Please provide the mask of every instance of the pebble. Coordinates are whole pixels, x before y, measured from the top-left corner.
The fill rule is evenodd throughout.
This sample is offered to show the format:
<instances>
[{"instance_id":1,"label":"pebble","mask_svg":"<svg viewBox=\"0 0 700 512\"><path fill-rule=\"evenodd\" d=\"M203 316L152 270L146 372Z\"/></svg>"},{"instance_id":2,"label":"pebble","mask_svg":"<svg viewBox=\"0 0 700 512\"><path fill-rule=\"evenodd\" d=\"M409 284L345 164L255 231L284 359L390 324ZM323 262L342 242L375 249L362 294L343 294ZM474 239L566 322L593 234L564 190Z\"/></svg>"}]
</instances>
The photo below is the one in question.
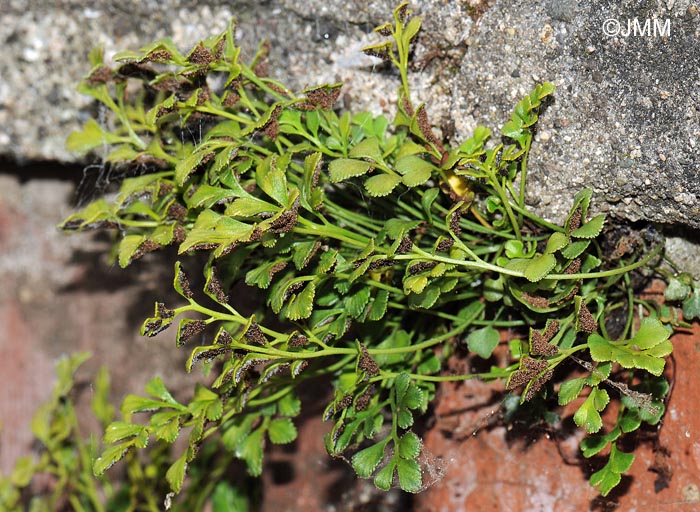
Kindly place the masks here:
<instances>
[{"instance_id":1,"label":"pebble","mask_svg":"<svg viewBox=\"0 0 700 512\"><path fill-rule=\"evenodd\" d=\"M695 195L690 193L684 192L673 196L673 200L678 203L684 204L691 205L695 202Z\"/></svg>"},{"instance_id":2,"label":"pebble","mask_svg":"<svg viewBox=\"0 0 700 512\"><path fill-rule=\"evenodd\" d=\"M547 24L545 24L541 32L540 33L540 40L541 40L543 44L547 45L552 41L553 33L553 29L551 25Z\"/></svg>"},{"instance_id":3,"label":"pebble","mask_svg":"<svg viewBox=\"0 0 700 512\"><path fill-rule=\"evenodd\" d=\"M697 485L693 483L689 483L683 487L682 491L682 495L685 502L689 504L694 503L700 502L700 491Z\"/></svg>"},{"instance_id":4,"label":"pebble","mask_svg":"<svg viewBox=\"0 0 700 512\"><path fill-rule=\"evenodd\" d=\"M576 10L578 3L576 0L551 0L546 3L545 9L547 13L551 18L566 22L572 22L576 14Z\"/></svg>"}]
</instances>

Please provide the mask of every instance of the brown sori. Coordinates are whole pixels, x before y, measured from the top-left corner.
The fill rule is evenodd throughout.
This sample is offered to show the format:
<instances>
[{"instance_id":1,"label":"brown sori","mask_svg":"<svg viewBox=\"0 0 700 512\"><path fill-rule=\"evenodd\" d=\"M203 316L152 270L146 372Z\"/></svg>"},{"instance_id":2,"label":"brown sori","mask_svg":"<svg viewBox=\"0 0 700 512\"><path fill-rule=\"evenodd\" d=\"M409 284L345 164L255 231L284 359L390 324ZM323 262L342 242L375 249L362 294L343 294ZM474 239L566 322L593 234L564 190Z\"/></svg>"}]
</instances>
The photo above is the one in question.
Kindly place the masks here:
<instances>
[{"instance_id":1,"label":"brown sori","mask_svg":"<svg viewBox=\"0 0 700 512\"><path fill-rule=\"evenodd\" d=\"M350 406L352 403L353 399L352 395L348 394L344 396L343 397L343 398L337 402L334 408L335 412L338 412L343 410Z\"/></svg>"},{"instance_id":2,"label":"brown sori","mask_svg":"<svg viewBox=\"0 0 700 512\"><path fill-rule=\"evenodd\" d=\"M223 304L228 303L229 298L224 291L218 278L212 269L212 274L206 291L215 296L219 302Z\"/></svg>"},{"instance_id":3,"label":"brown sori","mask_svg":"<svg viewBox=\"0 0 700 512\"><path fill-rule=\"evenodd\" d=\"M432 262L420 262L410 266L408 269L408 273L411 275L415 275L427 270L434 268L437 264L437 262L430 261Z\"/></svg>"},{"instance_id":4,"label":"brown sori","mask_svg":"<svg viewBox=\"0 0 700 512\"><path fill-rule=\"evenodd\" d=\"M283 261L276 263L270 268L270 269L268 273L269 278L272 279L273 276L278 272L282 270L287 266L287 262Z\"/></svg>"},{"instance_id":5,"label":"brown sori","mask_svg":"<svg viewBox=\"0 0 700 512\"><path fill-rule=\"evenodd\" d=\"M452 248L453 244L454 244L454 240L450 238L444 238L437 244L436 249L438 251L447 251Z\"/></svg>"},{"instance_id":6,"label":"brown sori","mask_svg":"<svg viewBox=\"0 0 700 512\"><path fill-rule=\"evenodd\" d=\"M188 57L189 62L198 65L206 65L211 63L214 59L212 52L201 44L197 44L192 51Z\"/></svg>"},{"instance_id":7,"label":"brown sori","mask_svg":"<svg viewBox=\"0 0 700 512\"><path fill-rule=\"evenodd\" d=\"M192 298L194 295L190 287L189 281L184 272L180 271L178 275L178 283L182 291L183 295L187 298Z\"/></svg>"},{"instance_id":8,"label":"brown sori","mask_svg":"<svg viewBox=\"0 0 700 512\"><path fill-rule=\"evenodd\" d=\"M571 216L569 221L568 232L569 235L581 226L582 215L582 211L580 207L578 207Z\"/></svg>"},{"instance_id":9,"label":"brown sori","mask_svg":"<svg viewBox=\"0 0 700 512\"><path fill-rule=\"evenodd\" d=\"M309 340L305 335L297 333L293 334L288 341L288 346L291 348L299 348L303 347L307 345Z\"/></svg>"},{"instance_id":10,"label":"brown sori","mask_svg":"<svg viewBox=\"0 0 700 512\"><path fill-rule=\"evenodd\" d=\"M144 58L139 61L139 63L152 62L164 62L172 59L172 55L169 51L162 49L158 50L155 50L146 55Z\"/></svg>"},{"instance_id":11,"label":"brown sori","mask_svg":"<svg viewBox=\"0 0 700 512\"><path fill-rule=\"evenodd\" d=\"M541 389L544 384L552 378L553 374L553 370L550 369L540 375L538 375L531 385L526 394L525 400L528 401L532 399L537 392Z\"/></svg>"},{"instance_id":12,"label":"brown sori","mask_svg":"<svg viewBox=\"0 0 700 512\"><path fill-rule=\"evenodd\" d=\"M578 273L581 268L582 263L580 258L574 258L568 266L565 271L566 274L574 274Z\"/></svg>"},{"instance_id":13,"label":"brown sori","mask_svg":"<svg viewBox=\"0 0 700 512\"><path fill-rule=\"evenodd\" d=\"M167 308L165 304L159 301L156 305L156 312L157 316L166 319L172 318L174 315L174 311L171 309Z\"/></svg>"},{"instance_id":14,"label":"brown sori","mask_svg":"<svg viewBox=\"0 0 700 512\"><path fill-rule=\"evenodd\" d=\"M233 341L232 337L228 331L222 329L219 333L215 341L219 344L224 345L230 345Z\"/></svg>"},{"instance_id":15,"label":"brown sori","mask_svg":"<svg viewBox=\"0 0 700 512\"><path fill-rule=\"evenodd\" d=\"M397 249L397 254L404 254L408 252L412 249L413 245L413 243L409 237L405 236L403 237L402 237L401 241Z\"/></svg>"},{"instance_id":16,"label":"brown sori","mask_svg":"<svg viewBox=\"0 0 700 512\"><path fill-rule=\"evenodd\" d=\"M567 295L556 303L558 305L562 304L568 301L574 297L578 292L581 286L577 283Z\"/></svg>"},{"instance_id":17,"label":"brown sori","mask_svg":"<svg viewBox=\"0 0 700 512\"><path fill-rule=\"evenodd\" d=\"M582 331L590 334L597 331L598 327L597 323L595 319L588 309L585 303L581 302L578 318L578 323Z\"/></svg>"},{"instance_id":18,"label":"brown sori","mask_svg":"<svg viewBox=\"0 0 700 512\"><path fill-rule=\"evenodd\" d=\"M375 385L370 385L365 392L356 399L355 404L355 411L361 411L366 410L375 392Z\"/></svg>"},{"instance_id":19,"label":"brown sori","mask_svg":"<svg viewBox=\"0 0 700 512\"><path fill-rule=\"evenodd\" d=\"M212 359L220 355L222 355L230 351L230 347L221 346L223 347L208 350L195 354L192 358L192 363L199 362L197 361L203 360Z\"/></svg>"},{"instance_id":20,"label":"brown sori","mask_svg":"<svg viewBox=\"0 0 700 512\"><path fill-rule=\"evenodd\" d=\"M460 224L462 214L460 210L456 210L452 215L450 219L450 230L457 236L461 235L462 230L459 224Z\"/></svg>"},{"instance_id":21,"label":"brown sori","mask_svg":"<svg viewBox=\"0 0 700 512\"><path fill-rule=\"evenodd\" d=\"M261 345L267 345L267 339L262 331L260 327L256 322L252 322L247 330L244 335L249 342L254 343Z\"/></svg>"},{"instance_id":22,"label":"brown sori","mask_svg":"<svg viewBox=\"0 0 700 512\"><path fill-rule=\"evenodd\" d=\"M340 88L333 88L329 91L324 88L319 88L307 92L306 95L310 103L318 106L324 109L330 109L337 100L340 94L341 90Z\"/></svg>"},{"instance_id":23,"label":"brown sori","mask_svg":"<svg viewBox=\"0 0 700 512\"><path fill-rule=\"evenodd\" d=\"M183 323L179 333L178 341L179 345L185 343L198 334L204 331L207 325L205 321L201 320L188 321L190 322Z\"/></svg>"},{"instance_id":24,"label":"brown sori","mask_svg":"<svg viewBox=\"0 0 700 512\"><path fill-rule=\"evenodd\" d=\"M173 230L173 243L178 244L184 242L187 237L187 232L184 227L180 224L176 224Z\"/></svg>"},{"instance_id":25,"label":"brown sori","mask_svg":"<svg viewBox=\"0 0 700 512\"><path fill-rule=\"evenodd\" d=\"M401 101L402 101L402 105L405 111L409 116L413 116L415 112L414 111L413 107L409 99L408 98L404 96Z\"/></svg>"},{"instance_id":26,"label":"brown sori","mask_svg":"<svg viewBox=\"0 0 700 512\"><path fill-rule=\"evenodd\" d=\"M149 239L146 239L138 248L133 254L131 258L132 261L139 259L149 252L152 252L161 248L161 245L156 243Z\"/></svg>"},{"instance_id":27,"label":"brown sori","mask_svg":"<svg viewBox=\"0 0 700 512\"><path fill-rule=\"evenodd\" d=\"M548 299L544 297L531 295L525 291L522 295L522 299L526 302L534 307L542 309L550 306L550 303Z\"/></svg>"},{"instance_id":28,"label":"brown sori","mask_svg":"<svg viewBox=\"0 0 700 512\"><path fill-rule=\"evenodd\" d=\"M372 357L365 346L361 344L361 352L358 363L359 368L367 373L367 375L371 377L375 376L379 374L379 367L377 363Z\"/></svg>"},{"instance_id":29,"label":"brown sori","mask_svg":"<svg viewBox=\"0 0 700 512\"><path fill-rule=\"evenodd\" d=\"M362 50L366 55L384 60L390 60L391 56L390 57L389 46L385 45L373 47L365 48Z\"/></svg>"},{"instance_id":30,"label":"brown sori","mask_svg":"<svg viewBox=\"0 0 700 512\"><path fill-rule=\"evenodd\" d=\"M531 354L536 355L551 356L557 354L559 350L556 346L549 343L552 338L559 330L559 324L556 320L548 323L544 333L540 333L539 331L533 329L531 332Z\"/></svg>"},{"instance_id":31,"label":"brown sori","mask_svg":"<svg viewBox=\"0 0 700 512\"><path fill-rule=\"evenodd\" d=\"M106 66L102 66L97 69L90 74L86 81L87 85L94 86L106 83L113 80L113 70Z\"/></svg>"},{"instance_id":32,"label":"brown sori","mask_svg":"<svg viewBox=\"0 0 700 512\"><path fill-rule=\"evenodd\" d=\"M227 36L225 33L217 42L214 52L215 59L220 60L223 56L224 51L226 46Z\"/></svg>"},{"instance_id":33,"label":"brown sori","mask_svg":"<svg viewBox=\"0 0 700 512\"><path fill-rule=\"evenodd\" d=\"M508 382L506 389L511 390L529 382L539 374L547 369L548 365L547 361L538 359L534 359L526 356L522 361L522 368L514 372ZM530 392L528 394L527 399L531 398ZM542 381L539 386L541 386L545 381Z\"/></svg>"},{"instance_id":34,"label":"brown sori","mask_svg":"<svg viewBox=\"0 0 700 512\"><path fill-rule=\"evenodd\" d=\"M151 321L145 324L144 329L144 335L150 337L155 336L166 329L172 324L168 323L163 323L163 318L156 318Z\"/></svg>"},{"instance_id":35,"label":"brown sori","mask_svg":"<svg viewBox=\"0 0 700 512\"><path fill-rule=\"evenodd\" d=\"M374 271L394 265L395 263L394 261L383 258L382 259L378 259L371 262L368 268L369 271Z\"/></svg>"},{"instance_id":36,"label":"brown sori","mask_svg":"<svg viewBox=\"0 0 700 512\"><path fill-rule=\"evenodd\" d=\"M440 142L432 130L425 105L421 105L418 110L417 117L417 121L418 127L425 139L439 147L441 147Z\"/></svg>"}]
</instances>

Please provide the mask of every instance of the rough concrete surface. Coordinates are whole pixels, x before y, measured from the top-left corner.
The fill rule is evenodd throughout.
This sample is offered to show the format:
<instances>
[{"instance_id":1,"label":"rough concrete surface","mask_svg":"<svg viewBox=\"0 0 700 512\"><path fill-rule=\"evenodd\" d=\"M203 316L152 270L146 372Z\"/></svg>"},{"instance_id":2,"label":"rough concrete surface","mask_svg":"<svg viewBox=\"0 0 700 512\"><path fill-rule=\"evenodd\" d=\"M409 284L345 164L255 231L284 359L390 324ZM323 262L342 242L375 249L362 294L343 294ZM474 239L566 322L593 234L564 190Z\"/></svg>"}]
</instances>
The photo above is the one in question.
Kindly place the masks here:
<instances>
[{"instance_id":1,"label":"rough concrete surface","mask_svg":"<svg viewBox=\"0 0 700 512\"><path fill-rule=\"evenodd\" d=\"M501 2L420 0L413 3L425 21L415 56L421 71L413 74L417 96L429 102L434 122L447 128L454 122L455 140L467 136L478 123L496 129L506 121L514 103L537 83L547 79L558 86L555 102L543 117L532 159L532 201L553 218L561 218L567 206L561 195L586 185L595 188L600 208L631 218L700 226L697 174L700 157L700 52L700 18L697 4L686 0L613 2L594 0L588 2L513 0ZM185 49L200 38L221 31L232 14L238 15L240 45L253 49L255 42L268 37L273 43L276 74L298 87L324 81L345 80L353 108L382 105L381 99L393 96L397 78L372 71L371 62L358 53L361 46L375 40L370 28L389 18L393 2L271 0L258 2L91 2L34 2L5 0L0 38L6 44L0 64L4 79L0 91L0 122L7 128L0 136L0 152L20 160L75 160L62 146L66 135L89 115L87 100L75 93L75 84L87 70L87 52L100 43L111 56L117 49L136 48L153 39L170 35ZM616 36L605 35L611 18L623 30ZM636 20L639 30L625 37L628 20Z\"/></svg>"},{"instance_id":2,"label":"rough concrete surface","mask_svg":"<svg viewBox=\"0 0 700 512\"><path fill-rule=\"evenodd\" d=\"M595 208L629 219L700 227L698 168L700 164L700 21L697 1L682 0L574 1L415 0L411 5L425 23L414 52L415 69L411 78L416 96L429 104L432 120L457 142L468 136L479 123L496 131L508 118L515 103L538 82L548 80L558 85L555 100L542 116L530 163L529 198L533 206L550 219L561 220L569 205L568 198L584 185L595 189ZM92 114L89 101L75 92L76 83L88 71L87 54L95 45L103 45L108 57L120 50L137 48L157 38L170 36L185 50L200 38L220 32L233 14L237 16L239 45L251 52L264 37L272 41L272 73L296 88L337 80L345 83L344 107L390 113L398 77L382 71L358 51L364 45L378 40L371 28L389 19L394 1L295 0L178 2L173 1L113 2L2 0L0 35L5 47L0 59L0 154L17 161L76 161L63 147L67 134ZM616 27L621 31L614 37L605 33Z\"/></svg>"},{"instance_id":3,"label":"rough concrete surface","mask_svg":"<svg viewBox=\"0 0 700 512\"><path fill-rule=\"evenodd\" d=\"M656 2L642 1L610 2L597 0L586 2L542 2L520 1L505 2L485 13L462 64L453 97L457 132L468 132L476 122L498 127L506 120L515 101L543 79L558 86L554 102L542 117L530 162L531 202L559 220L570 206L560 199L585 185L594 189L598 207L632 220L646 219L664 223L681 222L700 227L700 184L697 179L700 166L700 22L696 6L688 2ZM619 36L605 35L619 29ZM629 19L632 31L626 38Z\"/></svg>"}]
</instances>

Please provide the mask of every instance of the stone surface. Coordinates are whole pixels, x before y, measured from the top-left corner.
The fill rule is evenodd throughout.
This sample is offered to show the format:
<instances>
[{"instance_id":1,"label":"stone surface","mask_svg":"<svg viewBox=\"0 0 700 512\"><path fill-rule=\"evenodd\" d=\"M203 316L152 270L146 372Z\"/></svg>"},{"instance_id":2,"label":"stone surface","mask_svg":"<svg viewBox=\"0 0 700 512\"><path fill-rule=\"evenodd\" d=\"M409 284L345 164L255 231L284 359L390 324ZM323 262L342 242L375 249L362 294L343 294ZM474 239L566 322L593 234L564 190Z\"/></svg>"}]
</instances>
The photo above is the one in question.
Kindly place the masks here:
<instances>
[{"instance_id":1,"label":"stone surface","mask_svg":"<svg viewBox=\"0 0 700 512\"><path fill-rule=\"evenodd\" d=\"M636 437L634 447L625 445L626 452L634 449L636 460L618 488L604 498L588 485L587 476L601 467L602 460L584 460L577 448L582 436L580 429L576 429L571 418L581 399L563 410L561 424L554 427L517 425L509 431L499 423L502 384L489 384L475 381L458 384L443 385L435 407L436 422L425 438L425 448L445 463L446 472L443 479L416 497L413 509L428 512L470 511L549 512L596 510L600 511L667 510L700 510L700 405L694 396L695 376L700 360L700 326L696 323L692 332L673 335L674 356L667 366L666 376L673 385L660 430L649 428ZM607 414L608 425L615 419Z\"/></svg>"},{"instance_id":2,"label":"stone surface","mask_svg":"<svg viewBox=\"0 0 700 512\"><path fill-rule=\"evenodd\" d=\"M411 3L425 25L414 51L414 71L411 76L415 97L428 102L432 121L456 142L463 139L480 123L496 131L507 120L515 103L538 82L549 80L559 86L554 101L543 114L530 161L528 201L550 220L561 221L574 192L586 185L596 190L594 208L626 218L700 227L700 185L697 176L700 165L700 53L700 18L697 1L658 2L638 0L612 5L602 0L534 2L530 0L446 2L439 0L417 0ZM104 46L108 59L118 50L135 49L155 39L170 36L185 51L201 37L221 32L232 15L238 17L238 43L250 53L265 37L272 42L272 73L297 89L323 82L345 82L342 107L390 114L399 78L373 66L373 61L360 53L361 46L378 41L371 28L389 19L395 1L282 0L223 2L153 1L125 4L100 0L89 5L73 0L51 2L4 0L0 39L5 45L0 60L0 125L0 155L22 162L54 160L77 161L64 147L65 137L95 112L90 102L75 91L77 82L88 71L87 54L96 44ZM627 33L627 20L637 20L637 34L608 37L604 32L606 18ZM685 257L699 248L684 245Z\"/></svg>"},{"instance_id":3,"label":"stone surface","mask_svg":"<svg viewBox=\"0 0 700 512\"><path fill-rule=\"evenodd\" d=\"M700 18L696 1L653 2L638 0L612 6L601 0L583 2L534 2L530 0L447 2L436 0L416 0L413 7L424 19L424 28L415 50L414 91L418 99L428 101L433 122L461 140L479 123L496 130L507 120L514 104L537 83L548 79L558 86L555 101L544 114L531 156L530 201L549 218L561 220L573 191L588 185L596 191L597 208L634 220L642 219L700 227L699 183L696 177L700 161L700 55L696 50L700 40ZM109 58L118 49L134 49L156 38L170 36L185 50L201 37L220 32L233 14L239 18L239 43L250 50L264 37L272 40L273 73L298 88L326 81L345 81L345 108L388 110L397 85L397 77L376 71L358 49L376 39L371 27L389 19L394 2L272 0L257 2L142 2L131 5L100 1L89 4L69 0L53 3L6 0L0 38L6 46L0 61L0 121L6 129L0 136L0 153L20 160L76 160L62 147L67 133L92 114L88 102L74 91L79 78L88 71L86 54L97 44L103 45ZM607 18L623 30L615 37L605 36ZM628 20L638 19L638 31L624 38Z\"/></svg>"},{"instance_id":4,"label":"stone surface","mask_svg":"<svg viewBox=\"0 0 700 512\"><path fill-rule=\"evenodd\" d=\"M19 455L28 453L32 436L29 426L32 416L40 404L49 398L55 379L54 364L61 355L89 350L94 356L77 375L79 382L91 377L100 365L108 364L113 382L113 399L119 402L126 394L141 392L146 381L158 374L176 390L186 386L188 377L182 370L186 353L175 348L174 332L166 331L155 338L149 339L138 336L138 326L151 311L157 295L170 294L169 288L155 292L161 282L170 282L172 265L139 265L124 271L107 260L109 241L89 235L65 236L54 227L72 211L73 183L54 180L35 180L22 183L15 177L0 174L0 320L0 381L4 390L0 394L0 472L8 473ZM173 303L178 299L168 295Z\"/></svg>"},{"instance_id":5,"label":"stone surface","mask_svg":"<svg viewBox=\"0 0 700 512\"><path fill-rule=\"evenodd\" d=\"M625 217L700 228L698 170L700 166L700 20L697 2L635 0L614 5L602 0L566 1L419 0L412 2L426 26L415 49L416 68L411 78L417 99L429 102L431 119L456 141L468 135L478 123L496 129L506 121L515 102L538 81L550 80L558 86L555 101L543 112L530 163L530 203L551 219L560 220L574 192L585 185L595 189L595 208ZM373 67L358 49L376 40L371 27L387 20L395 2L351 0L173 1L107 2L0 0L2 54L0 58L0 156L21 162L77 160L63 148L66 135L94 112L91 104L74 90L78 80L88 71L87 54L96 43L104 45L107 55L169 35L185 50L203 36L222 31L231 15L239 17L238 42L250 52L263 37L272 40L273 74L298 89L321 82L345 81L343 107L390 113L398 78ZM91 237L59 235L52 227L70 211L71 184L37 179L25 183L0 174L0 372L5 391L0 397L0 469L5 470L27 446L31 413L51 392L53 362L62 353L88 349L96 354L85 374L107 360L115 373L115 400L140 389L153 374L170 375L183 354L174 353L170 331L151 341L137 337L136 328L169 277L148 272L138 263L126 273L104 261L105 242ZM445 458L447 476L417 500L417 510L488 510L568 510L584 510L596 496L582 477L586 467L562 465L560 450L574 460L574 439L547 439L548 432L539 431L535 441L489 426L493 406L470 413L459 412L491 396L491 388L475 384L441 393L436 427L429 432L427 445L434 456ZM653 493L656 475L647 469L659 461L651 447L639 456L625 494L610 498L619 510L699 507L700 487L697 405L692 400L700 332L676 338L676 387L659 441L671 450L669 463L674 472L669 488ZM273 453L272 463L291 464L310 487L275 481L278 494L269 493L268 511L293 502L299 510L322 503L314 492L325 473L342 478L321 454L318 423L310 419L302 431L296 454L315 454L300 463L284 450ZM603 35L603 22L610 17L624 24L633 18L671 20L671 37ZM688 243L699 231L674 231L670 246L684 267L700 275L698 248ZM450 440L442 433L457 430ZM563 489L562 477L572 488Z\"/></svg>"},{"instance_id":6,"label":"stone surface","mask_svg":"<svg viewBox=\"0 0 700 512\"><path fill-rule=\"evenodd\" d=\"M585 2L503 2L486 11L471 41L456 82L452 112L458 134L468 133L478 123L494 128L506 122L514 103L537 83L547 79L558 87L554 101L542 116L529 164L530 202L553 219L561 220L569 206L562 198L585 186L593 188L597 208L633 220L646 219L668 224L683 223L700 227L700 183L697 179L700 166L700 53L700 20L696 4L688 2L622 2L618 5L596 0ZM606 35L606 29L611 33L619 29L618 36Z\"/></svg>"},{"instance_id":7,"label":"stone surface","mask_svg":"<svg viewBox=\"0 0 700 512\"><path fill-rule=\"evenodd\" d=\"M76 157L64 149L66 135L93 114L89 99L77 94L76 87L80 79L89 71L88 54L93 47L103 46L107 58L124 49L136 49L159 38L170 37L184 50L189 48L201 38L220 33L234 14L238 21L237 40L250 58L258 43L267 37L273 44L272 58L280 65L275 71L286 80L295 76L294 85L314 85L318 80L316 70L325 69L321 80L335 80L338 69L354 65L363 34L373 29L365 8L343 10L357 15L348 22L337 16L338 10L324 7L320 15L307 8L303 2L282 1L196 2L154 1L123 3L104 0L87 4L77 1L48 2L20 0L4 0L2 4L3 20L0 35L5 50L0 58L0 74L4 77L0 89L0 122L5 127L0 136L0 152L19 161L44 160L74 161ZM335 65L329 59L332 52L341 62L344 57L335 50L350 45L351 40L355 51L348 62Z\"/></svg>"}]
</instances>

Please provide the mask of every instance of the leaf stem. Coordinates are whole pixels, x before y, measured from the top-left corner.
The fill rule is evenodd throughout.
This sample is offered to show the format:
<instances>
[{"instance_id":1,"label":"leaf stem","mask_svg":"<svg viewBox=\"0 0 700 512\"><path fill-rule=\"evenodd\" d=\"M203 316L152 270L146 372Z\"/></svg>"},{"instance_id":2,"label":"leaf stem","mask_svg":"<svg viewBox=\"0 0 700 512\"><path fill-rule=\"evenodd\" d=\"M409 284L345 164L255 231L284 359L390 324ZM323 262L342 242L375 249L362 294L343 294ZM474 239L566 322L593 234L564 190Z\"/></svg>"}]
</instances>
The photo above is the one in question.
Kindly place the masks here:
<instances>
[{"instance_id":1,"label":"leaf stem","mask_svg":"<svg viewBox=\"0 0 700 512\"><path fill-rule=\"evenodd\" d=\"M414 254L393 255L393 259L398 260L408 260L423 259L431 261L441 262L460 266L471 269L486 271L493 271L502 274L509 275L515 277L524 277L524 273L517 271L508 269L481 261L468 261L455 259L437 255L432 255L424 251L419 249L414 246L413 251L419 255L418 259Z\"/></svg>"},{"instance_id":2,"label":"leaf stem","mask_svg":"<svg viewBox=\"0 0 700 512\"><path fill-rule=\"evenodd\" d=\"M526 178L527 180L527 165L528 157L532 140L532 133L528 130L527 132L525 145L523 146L524 152L520 164L520 185L518 205L520 209L519 214L519 220L522 224L522 217L525 210Z\"/></svg>"},{"instance_id":3,"label":"leaf stem","mask_svg":"<svg viewBox=\"0 0 700 512\"><path fill-rule=\"evenodd\" d=\"M364 248L370 243L370 238L335 225L328 223L321 226L303 217L299 217L297 226L293 228L294 232L302 234L308 234L323 237L331 238L348 244L358 248Z\"/></svg>"},{"instance_id":4,"label":"leaf stem","mask_svg":"<svg viewBox=\"0 0 700 512\"><path fill-rule=\"evenodd\" d=\"M660 244L648 254L637 262L621 267L619 267L605 271L569 274L548 274L545 279L548 280L565 280L594 279L613 276L628 273L647 264L650 260L659 255L664 248L664 244Z\"/></svg>"}]
</instances>

